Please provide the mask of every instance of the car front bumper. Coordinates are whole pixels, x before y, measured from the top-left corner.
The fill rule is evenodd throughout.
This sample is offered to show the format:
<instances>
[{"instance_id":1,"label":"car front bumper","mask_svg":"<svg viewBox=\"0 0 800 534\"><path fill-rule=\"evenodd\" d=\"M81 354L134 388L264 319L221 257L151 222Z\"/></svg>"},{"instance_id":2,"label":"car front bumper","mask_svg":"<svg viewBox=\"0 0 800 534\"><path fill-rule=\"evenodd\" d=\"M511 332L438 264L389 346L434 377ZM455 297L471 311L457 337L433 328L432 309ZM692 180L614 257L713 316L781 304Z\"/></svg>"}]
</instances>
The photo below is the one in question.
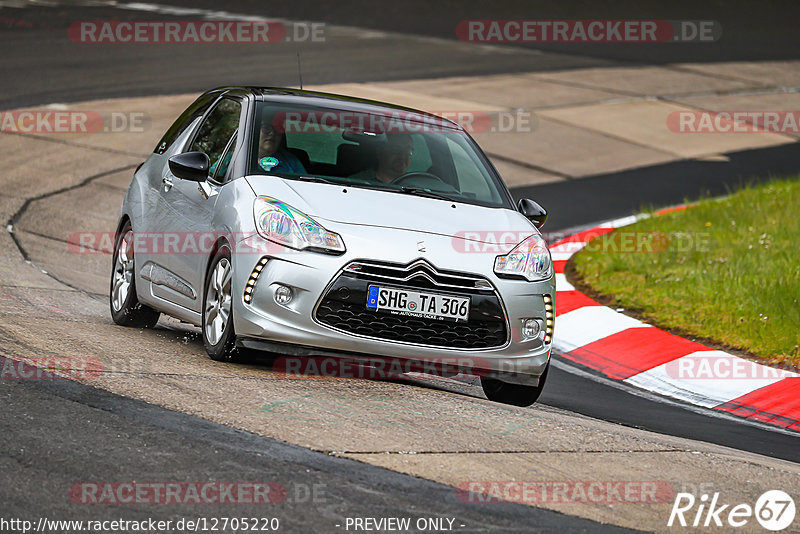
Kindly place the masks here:
<instances>
[{"instance_id":1,"label":"car front bumper","mask_svg":"<svg viewBox=\"0 0 800 534\"><path fill-rule=\"evenodd\" d=\"M233 285L234 327L241 345L292 355L338 355L369 359L373 357L427 362L460 363L463 372L529 385L536 385L549 360L551 344L545 344L543 334L531 339L522 339L522 319L535 318L545 324L545 295L555 298L555 277L539 282L498 278L492 271L495 253L466 254L454 247L450 237L428 234L424 235L426 252L420 253L418 245L421 233L387 229L367 229L359 232L359 237L347 236L348 251L340 256L287 250L256 251L233 254L234 274ZM326 292L352 262L375 261L409 264L422 260L436 269L461 272L487 280L499 298L505 317L507 334L504 342L491 347L463 348L381 339L325 325L317 319L315 312ZM269 259L255 281L249 302L243 298L254 268L263 257ZM290 288L293 296L290 302L278 305L274 294L281 285ZM249 241L262 239L256 236Z\"/></svg>"}]
</instances>

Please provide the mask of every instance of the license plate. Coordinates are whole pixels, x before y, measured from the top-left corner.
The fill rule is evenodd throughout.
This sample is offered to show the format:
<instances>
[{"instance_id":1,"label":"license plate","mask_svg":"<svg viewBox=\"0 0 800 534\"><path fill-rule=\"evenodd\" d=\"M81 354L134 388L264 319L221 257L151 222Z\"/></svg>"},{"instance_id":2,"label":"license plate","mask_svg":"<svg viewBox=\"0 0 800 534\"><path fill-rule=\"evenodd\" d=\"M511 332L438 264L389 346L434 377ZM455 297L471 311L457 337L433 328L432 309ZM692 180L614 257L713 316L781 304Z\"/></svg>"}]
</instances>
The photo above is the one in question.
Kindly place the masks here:
<instances>
[{"instance_id":1,"label":"license plate","mask_svg":"<svg viewBox=\"0 0 800 534\"><path fill-rule=\"evenodd\" d=\"M379 286L369 286L368 290L366 307L370 310L414 317L451 321L468 320L471 299L467 297L462 297Z\"/></svg>"}]
</instances>

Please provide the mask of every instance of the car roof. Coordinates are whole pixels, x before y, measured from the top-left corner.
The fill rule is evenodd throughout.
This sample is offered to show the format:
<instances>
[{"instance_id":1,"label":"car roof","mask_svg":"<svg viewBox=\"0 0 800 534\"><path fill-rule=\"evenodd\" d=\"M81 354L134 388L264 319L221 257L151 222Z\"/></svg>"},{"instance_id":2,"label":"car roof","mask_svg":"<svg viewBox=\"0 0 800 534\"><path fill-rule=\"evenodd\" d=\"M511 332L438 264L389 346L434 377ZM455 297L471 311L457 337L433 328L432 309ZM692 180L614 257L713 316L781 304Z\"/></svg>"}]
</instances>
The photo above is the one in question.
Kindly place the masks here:
<instances>
[{"instance_id":1,"label":"car roof","mask_svg":"<svg viewBox=\"0 0 800 534\"><path fill-rule=\"evenodd\" d=\"M208 92L214 92L222 90L231 90L251 93L258 100L303 105L311 105L325 108L378 115L391 116L401 112L406 118L408 114L417 115L424 122L450 129L464 131L459 124L447 119L424 111L383 102L338 94L287 88L242 86L235 87L220 87ZM413 116L408 119L414 120Z\"/></svg>"}]
</instances>

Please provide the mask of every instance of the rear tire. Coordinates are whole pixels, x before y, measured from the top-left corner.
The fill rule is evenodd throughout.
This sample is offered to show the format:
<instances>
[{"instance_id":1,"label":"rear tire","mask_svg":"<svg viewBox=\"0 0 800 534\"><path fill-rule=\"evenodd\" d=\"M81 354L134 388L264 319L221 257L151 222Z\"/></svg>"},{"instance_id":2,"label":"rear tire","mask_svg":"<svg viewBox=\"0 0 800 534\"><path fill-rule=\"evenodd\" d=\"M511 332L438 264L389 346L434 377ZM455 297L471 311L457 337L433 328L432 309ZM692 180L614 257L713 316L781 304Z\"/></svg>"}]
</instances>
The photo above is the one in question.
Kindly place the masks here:
<instances>
[{"instance_id":1,"label":"rear tire","mask_svg":"<svg viewBox=\"0 0 800 534\"><path fill-rule=\"evenodd\" d=\"M135 285L135 266L132 228L130 222L126 222L117 237L112 258L112 270L110 284L109 298L110 310L113 321L118 325L139 328L152 328L158 321L160 314L159 312L139 302Z\"/></svg>"},{"instance_id":2,"label":"rear tire","mask_svg":"<svg viewBox=\"0 0 800 534\"><path fill-rule=\"evenodd\" d=\"M487 398L492 401L511 405L525 407L533 405L539 398L544 388L549 370L549 363L540 378L538 386L529 386L501 381L495 378L489 378L481 377L481 384Z\"/></svg>"},{"instance_id":3,"label":"rear tire","mask_svg":"<svg viewBox=\"0 0 800 534\"><path fill-rule=\"evenodd\" d=\"M210 358L217 361L233 362L242 360L242 351L235 346L236 338L233 325L233 294L232 290L233 268L231 260L231 253L228 245L223 245L216 253L209 267L206 278L202 312L202 333L204 346Z\"/></svg>"}]
</instances>

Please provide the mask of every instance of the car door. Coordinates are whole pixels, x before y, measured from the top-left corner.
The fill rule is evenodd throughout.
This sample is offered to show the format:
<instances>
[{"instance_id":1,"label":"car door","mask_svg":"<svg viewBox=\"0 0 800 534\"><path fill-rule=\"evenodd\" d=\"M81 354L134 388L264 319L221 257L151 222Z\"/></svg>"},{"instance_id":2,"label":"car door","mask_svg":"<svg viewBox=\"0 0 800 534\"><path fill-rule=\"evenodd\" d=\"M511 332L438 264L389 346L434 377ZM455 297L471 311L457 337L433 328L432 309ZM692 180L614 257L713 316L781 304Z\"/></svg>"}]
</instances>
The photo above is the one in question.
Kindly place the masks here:
<instances>
[{"instance_id":1,"label":"car door","mask_svg":"<svg viewBox=\"0 0 800 534\"><path fill-rule=\"evenodd\" d=\"M226 172L230 167L230 157L235 151L235 142L243 108L241 100L231 97L222 97L207 113L185 152L199 151L208 154L210 162L209 180L200 184L175 177L166 165L163 171L162 186L159 193L160 207L157 211L157 226L161 229L159 265L161 269L152 279L152 290L154 295L195 312L200 312L202 305L202 290L205 266L213 240L211 224L218 191L226 179Z\"/></svg>"},{"instance_id":2,"label":"car door","mask_svg":"<svg viewBox=\"0 0 800 534\"><path fill-rule=\"evenodd\" d=\"M166 272L162 263L165 257L155 242L163 233L163 220L162 213L165 208L162 193L169 157L174 154L183 152L206 113L221 95L221 91L210 91L197 98L174 122L159 141L151 156L142 167L145 178L143 185L140 210L134 213L134 230L142 239L136 249L140 278L137 278L140 295L146 295L146 299L160 291L156 286L162 282L156 275Z\"/></svg>"}]
</instances>

